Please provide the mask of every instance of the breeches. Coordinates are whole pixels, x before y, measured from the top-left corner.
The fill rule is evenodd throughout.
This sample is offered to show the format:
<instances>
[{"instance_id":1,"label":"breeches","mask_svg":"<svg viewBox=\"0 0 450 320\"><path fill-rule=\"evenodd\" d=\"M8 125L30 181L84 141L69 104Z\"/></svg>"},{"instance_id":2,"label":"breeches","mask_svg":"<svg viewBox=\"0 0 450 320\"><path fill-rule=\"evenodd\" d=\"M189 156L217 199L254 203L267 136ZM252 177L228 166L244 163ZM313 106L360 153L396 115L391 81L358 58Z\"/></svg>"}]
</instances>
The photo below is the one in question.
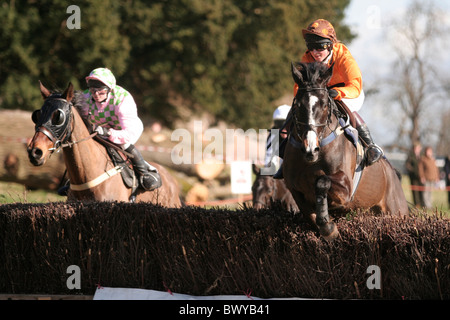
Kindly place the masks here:
<instances>
[{"instance_id":1,"label":"breeches","mask_svg":"<svg viewBox=\"0 0 450 320\"><path fill-rule=\"evenodd\" d=\"M363 90L361 90L359 97L352 99L342 99L342 100L352 112L356 112L360 110L363 104L365 99L365 95Z\"/></svg>"}]
</instances>

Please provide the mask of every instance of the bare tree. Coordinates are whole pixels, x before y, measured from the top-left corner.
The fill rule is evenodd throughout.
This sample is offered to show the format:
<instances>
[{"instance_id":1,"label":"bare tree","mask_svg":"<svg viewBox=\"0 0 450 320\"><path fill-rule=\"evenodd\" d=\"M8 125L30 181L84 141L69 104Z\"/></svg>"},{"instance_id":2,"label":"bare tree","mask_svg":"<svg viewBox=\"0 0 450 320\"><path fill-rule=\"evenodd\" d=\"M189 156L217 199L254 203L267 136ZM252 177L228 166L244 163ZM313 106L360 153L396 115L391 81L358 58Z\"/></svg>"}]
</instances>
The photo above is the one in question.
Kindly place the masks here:
<instances>
[{"instance_id":1,"label":"bare tree","mask_svg":"<svg viewBox=\"0 0 450 320\"><path fill-rule=\"evenodd\" d=\"M450 123L450 110L447 110L446 112L442 114L441 121L440 131L439 134L438 143L436 149L436 153L437 155L446 156L450 156L450 131L449 127Z\"/></svg>"},{"instance_id":2,"label":"bare tree","mask_svg":"<svg viewBox=\"0 0 450 320\"><path fill-rule=\"evenodd\" d=\"M396 140L399 145L411 144L417 142L431 144L432 137L438 137L441 117L448 108L446 93L444 86L445 81L441 78L448 76L443 71L446 62L448 69L450 62L443 54L448 30L442 10L436 7L433 3L416 1L411 4L404 15L394 21L388 31L388 39L397 57L392 68L392 75L387 83L393 93L391 100L396 102L401 108L401 118L397 120L398 136Z\"/></svg>"}]
</instances>

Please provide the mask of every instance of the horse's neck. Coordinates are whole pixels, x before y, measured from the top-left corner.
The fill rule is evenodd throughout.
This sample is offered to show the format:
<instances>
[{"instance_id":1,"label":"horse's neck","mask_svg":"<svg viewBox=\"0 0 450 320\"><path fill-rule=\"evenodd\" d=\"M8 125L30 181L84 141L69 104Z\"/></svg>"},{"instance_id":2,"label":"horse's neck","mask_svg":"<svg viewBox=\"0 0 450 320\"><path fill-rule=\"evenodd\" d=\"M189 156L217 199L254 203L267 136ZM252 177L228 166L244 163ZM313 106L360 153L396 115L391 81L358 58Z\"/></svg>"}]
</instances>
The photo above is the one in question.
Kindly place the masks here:
<instances>
[{"instance_id":1,"label":"horse's neck","mask_svg":"<svg viewBox=\"0 0 450 320\"><path fill-rule=\"evenodd\" d=\"M64 148L64 157L68 173L71 180L75 183L83 183L92 178L98 176L99 172L105 170L107 159L106 153L103 147L93 139L88 138L90 134L83 120L77 110L74 107L73 112L73 125L74 125L71 136L70 141L73 145L69 147Z\"/></svg>"}]
</instances>

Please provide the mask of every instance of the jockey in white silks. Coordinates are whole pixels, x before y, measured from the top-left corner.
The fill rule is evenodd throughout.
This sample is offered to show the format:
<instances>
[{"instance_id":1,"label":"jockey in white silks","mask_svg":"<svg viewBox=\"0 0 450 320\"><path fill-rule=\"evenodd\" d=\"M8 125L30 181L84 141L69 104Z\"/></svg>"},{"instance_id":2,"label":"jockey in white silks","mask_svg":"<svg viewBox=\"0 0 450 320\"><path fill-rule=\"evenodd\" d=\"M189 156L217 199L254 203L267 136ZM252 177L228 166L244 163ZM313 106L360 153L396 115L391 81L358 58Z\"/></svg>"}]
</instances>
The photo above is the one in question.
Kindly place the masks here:
<instances>
[{"instance_id":1,"label":"jockey in white silks","mask_svg":"<svg viewBox=\"0 0 450 320\"><path fill-rule=\"evenodd\" d=\"M261 174L266 175L273 175L280 167L282 163L283 159L278 156L280 155L275 153L279 151L279 144L287 135L285 131L279 132L285 122L289 113L291 106L287 105L282 105L277 107L273 113L273 126L270 131L267 140L265 159L264 162L265 168L262 168Z\"/></svg>"}]
</instances>

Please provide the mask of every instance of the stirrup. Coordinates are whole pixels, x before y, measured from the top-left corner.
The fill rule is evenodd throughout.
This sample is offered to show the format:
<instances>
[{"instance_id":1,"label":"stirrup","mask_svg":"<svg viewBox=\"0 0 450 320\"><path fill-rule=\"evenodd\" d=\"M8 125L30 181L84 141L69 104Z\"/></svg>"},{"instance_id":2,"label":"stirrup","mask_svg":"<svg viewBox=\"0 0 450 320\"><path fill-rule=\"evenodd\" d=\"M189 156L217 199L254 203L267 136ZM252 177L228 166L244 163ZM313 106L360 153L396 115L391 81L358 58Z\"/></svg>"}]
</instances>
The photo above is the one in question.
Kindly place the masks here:
<instances>
[{"instance_id":1,"label":"stirrup","mask_svg":"<svg viewBox=\"0 0 450 320\"><path fill-rule=\"evenodd\" d=\"M139 177L139 181L142 188L147 191L151 191L161 187L162 183L160 175L156 172L152 172L150 171L144 174L143 174Z\"/></svg>"},{"instance_id":2,"label":"stirrup","mask_svg":"<svg viewBox=\"0 0 450 320\"><path fill-rule=\"evenodd\" d=\"M378 161L384 154L383 150L378 146L376 144L372 144L367 147L366 154L366 165L369 166L373 164Z\"/></svg>"}]
</instances>

